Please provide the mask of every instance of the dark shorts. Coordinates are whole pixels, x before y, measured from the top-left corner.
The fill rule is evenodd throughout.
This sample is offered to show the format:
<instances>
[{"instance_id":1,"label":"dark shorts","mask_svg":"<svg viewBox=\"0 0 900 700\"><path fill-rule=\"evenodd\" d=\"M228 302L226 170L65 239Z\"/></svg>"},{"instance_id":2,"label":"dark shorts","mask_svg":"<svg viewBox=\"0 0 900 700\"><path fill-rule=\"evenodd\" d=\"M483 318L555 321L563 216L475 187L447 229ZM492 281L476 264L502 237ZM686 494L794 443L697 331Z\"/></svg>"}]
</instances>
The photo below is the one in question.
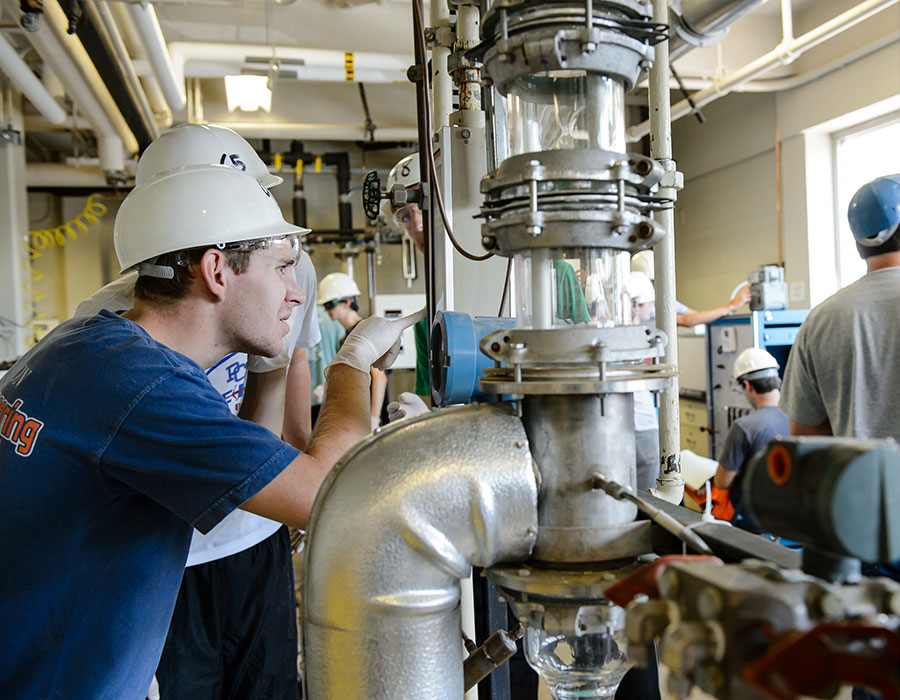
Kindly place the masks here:
<instances>
[{"instance_id":1,"label":"dark shorts","mask_svg":"<svg viewBox=\"0 0 900 700\"><path fill-rule=\"evenodd\" d=\"M287 528L282 527L270 537L251 548L225 558L186 568L157 673L161 698L168 700L292 700L298 699L297 631L290 544Z\"/></svg>"}]
</instances>

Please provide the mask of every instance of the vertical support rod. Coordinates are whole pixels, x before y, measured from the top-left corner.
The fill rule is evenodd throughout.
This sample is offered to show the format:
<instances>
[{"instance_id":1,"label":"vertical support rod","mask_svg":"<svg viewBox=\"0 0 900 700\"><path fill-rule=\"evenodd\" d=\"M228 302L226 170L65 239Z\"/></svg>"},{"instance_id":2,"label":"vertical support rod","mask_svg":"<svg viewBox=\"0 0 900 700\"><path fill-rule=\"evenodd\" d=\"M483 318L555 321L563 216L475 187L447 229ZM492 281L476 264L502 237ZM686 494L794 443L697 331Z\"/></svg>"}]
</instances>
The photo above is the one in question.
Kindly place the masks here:
<instances>
[{"instance_id":1,"label":"vertical support rod","mask_svg":"<svg viewBox=\"0 0 900 700\"><path fill-rule=\"evenodd\" d=\"M425 263L426 310L428 337L428 344L430 348L430 328L436 311L435 306L436 302L434 264L432 259L434 246L432 238L434 229L431 219L434 204L430 185L429 160L428 153L432 146L432 135L428 127L427 100L426 94L427 86L428 66L422 63L421 57L425 49L422 45L419 32L414 31L414 53L416 64L416 97L421 189L423 190L423 200L420 206L422 210L423 240L423 251ZM413 0L413 26L416 27L416 13L423 18L423 0Z\"/></svg>"},{"instance_id":2,"label":"vertical support rod","mask_svg":"<svg viewBox=\"0 0 900 700\"><path fill-rule=\"evenodd\" d=\"M665 187L660 187L659 195L674 200L678 196L674 181L676 169L672 156L671 131L671 109L669 87L669 46L667 40L656 45L656 58L649 75L650 139L651 157L661 162L666 172ZM663 362L674 365L678 363L677 333L675 307L675 270L674 211L669 209L656 213L656 220L665 229L665 236L655 249L655 284L657 315L657 325L667 336L668 342ZM683 483L680 462L679 384L676 376L670 386L659 394L660 432L660 475L657 482L660 497L675 503L681 502L683 494ZM665 24L668 20L668 0L653 0L654 22Z\"/></svg>"},{"instance_id":3,"label":"vertical support rod","mask_svg":"<svg viewBox=\"0 0 900 700\"><path fill-rule=\"evenodd\" d=\"M25 310L27 292L22 287L30 282L25 266L27 255L23 242L23 238L28 229L27 197L25 183L25 149L21 140L13 137L15 133L23 134L22 100L20 92L13 92L6 80L1 80L0 101L2 105L3 118L0 129L9 130L10 139L0 139L0 221L0 279L2 283L2 293L0 297L0 316L11 322L0 324L0 361L14 361L26 351L25 324L27 320Z\"/></svg>"}]
</instances>

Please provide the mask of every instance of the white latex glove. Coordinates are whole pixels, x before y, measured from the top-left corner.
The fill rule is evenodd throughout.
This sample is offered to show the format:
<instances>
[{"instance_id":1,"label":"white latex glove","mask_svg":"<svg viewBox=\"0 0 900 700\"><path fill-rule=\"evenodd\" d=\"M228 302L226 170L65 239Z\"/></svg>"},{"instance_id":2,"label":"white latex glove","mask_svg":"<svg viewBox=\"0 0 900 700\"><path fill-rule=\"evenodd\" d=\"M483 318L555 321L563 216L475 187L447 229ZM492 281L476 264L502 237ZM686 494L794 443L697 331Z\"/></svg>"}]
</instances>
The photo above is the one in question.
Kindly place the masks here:
<instances>
[{"instance_id":1,"label":"white latex glove","mask_svg":"<svg viewBox=\"0 0 900 700\"><path fill-rule=\"evenodd\" d=\"M346 338L326 371L336 364L346 364L368 374L371 367L384 370L392 365L400 350L400 334L407 328L413 325L425 315L425 309L398 319L389 320L378 316L372 316L362 321Z\"/></svg>"},{"instance_id":2,"label":"white latex glove","mask_svg":"<svg viewBox=\"0 0 900 700\"><path fill-rule=\"evenodd\" d=\"M393 401L388 404L387 409L389 421L393 422L400 419L422 414L430 411L422 398L415 394L410 392L403 392L397 397L398 401Z\"/></svg>"},{"instance_id":3,"label":"white latex glove","mask_svg":"<svg viewBox=\"0 0 900 700\"><path fill-rule=\"evenodd\" d=\"M370 416L371 428L373 432L381 425L381 421L380 417L374 416Z\"/></svg>"}]
</instances>

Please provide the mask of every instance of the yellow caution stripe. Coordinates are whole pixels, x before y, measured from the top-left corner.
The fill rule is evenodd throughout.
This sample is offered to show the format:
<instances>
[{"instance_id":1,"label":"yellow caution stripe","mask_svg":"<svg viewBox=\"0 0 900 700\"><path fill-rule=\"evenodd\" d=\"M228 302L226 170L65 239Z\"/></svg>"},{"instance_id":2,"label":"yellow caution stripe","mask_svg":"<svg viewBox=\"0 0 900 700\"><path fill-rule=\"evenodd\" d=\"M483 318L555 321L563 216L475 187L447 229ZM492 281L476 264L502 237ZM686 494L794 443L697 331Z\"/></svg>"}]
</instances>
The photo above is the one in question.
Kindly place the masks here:
<instances>
[{"instance_id":1,"label":"yellow caution stripe","mask_svg":"<svg viewBox=\"0 0 900 700\"><path fill-rule=\"evenodd\" d=\"M344 52L345 62L345 81L354 81L354 56L353 52Z\"/></svg>"}]
</instances>

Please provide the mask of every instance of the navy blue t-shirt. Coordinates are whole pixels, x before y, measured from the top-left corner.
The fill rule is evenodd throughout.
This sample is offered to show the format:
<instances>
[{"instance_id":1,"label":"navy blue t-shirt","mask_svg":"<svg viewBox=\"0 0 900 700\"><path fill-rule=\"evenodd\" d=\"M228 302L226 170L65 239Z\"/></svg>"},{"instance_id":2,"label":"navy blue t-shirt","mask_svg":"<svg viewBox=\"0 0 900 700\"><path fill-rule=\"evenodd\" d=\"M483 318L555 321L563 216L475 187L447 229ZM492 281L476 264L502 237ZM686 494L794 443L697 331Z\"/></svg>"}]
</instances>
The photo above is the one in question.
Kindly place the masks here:
<instances>
[{"instance_id":1,"label":"navy blue t-shirt","mask_svg":"<svg viewBox=\"0 0 900 700\"><path fill-rule=\"evenodd\" d=\"M0 383L0 643L0 698L144 699L163 646L194 527L205 533L273 479L300 453L261 427L235 417L197 363L157 342L134 323L106 311L94 317L65 322L15 364Z\"/></svg>"}]
</instances>

